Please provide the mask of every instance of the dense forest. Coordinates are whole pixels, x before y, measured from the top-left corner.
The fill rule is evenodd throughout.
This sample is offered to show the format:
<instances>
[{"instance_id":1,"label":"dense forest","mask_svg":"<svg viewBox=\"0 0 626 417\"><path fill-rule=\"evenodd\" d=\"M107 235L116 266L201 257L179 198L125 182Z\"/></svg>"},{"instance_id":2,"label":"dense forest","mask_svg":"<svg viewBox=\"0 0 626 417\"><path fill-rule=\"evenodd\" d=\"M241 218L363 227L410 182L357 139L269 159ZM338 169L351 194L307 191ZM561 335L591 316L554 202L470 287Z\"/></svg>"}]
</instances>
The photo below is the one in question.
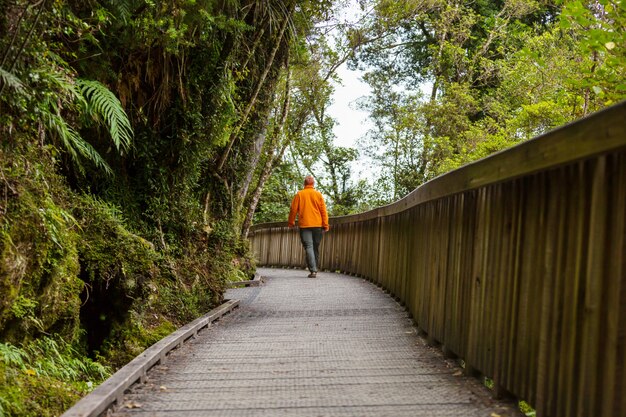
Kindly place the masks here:
<instances>
[{"instance_id":1,"label":"dense forest","mask_svg":"<svg viewBox=\"0 0 626 417\"><path fill-rule=\"evenodd\" d=\"M252 223L285 219L290 200L305 174L313 173L333 215L352 213L390 202L438 175L622 100L626 95L626 5L618 1L503 1L383 0L351 2L335 0L179 0L159 3L148 0L0 0L0 327L0 415L57 415L152 343L220 303L229 281L252 276L255 266L245 239ZM369 113L374 127L355 148L337 146L328 109L332 101L337 69L344 64L361 70L373 93L358 102ZM377 165L370 179L355 178L351 164L365 154Z\"/></svg>"}]
</instances>

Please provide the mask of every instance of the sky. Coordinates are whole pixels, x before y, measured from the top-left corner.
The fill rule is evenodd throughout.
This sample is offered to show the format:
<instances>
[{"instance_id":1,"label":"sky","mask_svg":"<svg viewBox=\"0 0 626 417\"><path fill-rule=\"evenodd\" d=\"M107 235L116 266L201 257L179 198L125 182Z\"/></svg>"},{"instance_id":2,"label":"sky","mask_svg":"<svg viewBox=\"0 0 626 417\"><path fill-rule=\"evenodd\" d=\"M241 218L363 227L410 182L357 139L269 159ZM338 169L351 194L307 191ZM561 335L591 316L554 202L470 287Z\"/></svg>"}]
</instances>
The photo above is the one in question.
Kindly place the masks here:
<instances>
[{"instance_id":1,"label":"sky","mask_svg":"<svg viewBox=\"0 0 626 417\"><path fill-rule=\"evenodd\" d=\"M334 129L336 139L335 143L340 146L355 147L357 139L365 134L371 125L368 119L368 112L357 109L356 102L359 98L369 95L370 90L369 86L360 80L361 72L349 70L345 63L336 71L342 81L342 85L335 85L335 92L333 96L334 103L329 107L328 112L337 122Z\"/></svg>"},{"instance_id":2,"label":"sky","mask_svg":"<svg viewBox=\"0 0 626 417\"><path fill-rule=\"evenodd\" d=\"M336 121L333 131L335 135L335 145L345 147L359 148L357 144L358 139L365 135L372 125L368 117L368 112L358 109L356 101L360 98L369 95L370 91L370 87L360 79L361 73L358 71L353 71L348 69L345 63L337 69L337 74L341 79L343 83L335 85L335 91L333 97L333 104L327 109L327 114L334 118ZM360 158L351 164L354 180L366 177L371 163L366 163L367 159L360 151Z\"/></svg>"},{"instance_id":3,"label":"sky","mask_svg":"<svg viewBox=\"0 0 626 417\"><path fill-rule=\"evenodd\" d=\"M357 143L358 139L364 136L373 125L368 119L368 112L358 109L356 101L362 97L368 96L371 90L369 86L361 80L362 72L348 69L346 62L338 68L336 73L341 80L341 84L335 83L335 91L333 97L333 103L326 112L337 121L333 130L335 137L335 146L358 148ZM363 14L356 1L350 0L340 14L340 18L345 22L356 22ZM360 159L351 164L354 180L368 176L366 170L370 170L371 165L361 151Z\"/></svg>"},{"instance_id":4,"label":"sky","mask_svg":"<svg viewBox=\"0 0 626 417\"><path fill-rule=\"evenodd\" d=\"M336 138L335 144L339 146L350 147L356 147L356 140L367 132L369 125L367 112L357 109L356 102L359 98L369 95L370 91L369 86L360 79L362 72L358 71L349 70L344 62L337 70L337 74L341 80L341 84L335 84L335 91L333 97L334 103L329 107L328 112L337 122L335 126L334 131ZM362 17L363 13L360 9L357 2L353 0L347 2L342 10L339 11L339 19L345 23L355 23Z\"/></svg>"}]
</instances>

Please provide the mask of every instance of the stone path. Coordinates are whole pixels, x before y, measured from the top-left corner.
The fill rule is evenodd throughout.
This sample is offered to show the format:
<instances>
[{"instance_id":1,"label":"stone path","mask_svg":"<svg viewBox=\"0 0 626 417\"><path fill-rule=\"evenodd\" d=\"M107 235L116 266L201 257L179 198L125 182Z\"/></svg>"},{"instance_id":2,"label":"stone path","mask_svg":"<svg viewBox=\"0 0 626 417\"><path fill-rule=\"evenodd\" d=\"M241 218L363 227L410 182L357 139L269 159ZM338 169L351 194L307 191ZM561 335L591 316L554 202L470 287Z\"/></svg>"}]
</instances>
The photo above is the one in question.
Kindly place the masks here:
<instances>
[{"instance_id":1,"label":"stone path","mask_svg":"<svg viewBox=\"0 0 626 417\"><path fill-rule=\"evenodd\" d=\"M317 279L309 279L303 270L259 269L265 281L263 286L228 290L227 298L239 298L242 302L239 308L199 334L198 338L172 353L166 363L151 369L146 384L138 385L125 396L125 405L114 416L210 417L217 416L470 416L490 417L521 416L513 404L496 402L477 379L463 377L456 363L444 360L439 350L428 347L416 334L416 330L404 309L375 285L359 278L320 272Z\"/></svg>"}]
</instances>

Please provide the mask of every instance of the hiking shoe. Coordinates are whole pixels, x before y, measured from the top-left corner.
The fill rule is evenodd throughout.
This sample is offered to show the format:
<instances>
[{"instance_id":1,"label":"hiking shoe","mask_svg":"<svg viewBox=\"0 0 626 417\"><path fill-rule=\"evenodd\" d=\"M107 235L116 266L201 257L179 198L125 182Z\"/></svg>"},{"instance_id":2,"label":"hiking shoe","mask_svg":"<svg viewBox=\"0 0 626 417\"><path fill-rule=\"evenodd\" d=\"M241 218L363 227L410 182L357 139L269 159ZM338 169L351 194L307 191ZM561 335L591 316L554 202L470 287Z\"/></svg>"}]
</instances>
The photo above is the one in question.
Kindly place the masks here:
<instances>
[{"instance_id":1,"label":"hiking shoe","mask_svg":"<svg viewBox=\"0 0 626 417\"><path fill-rule=\"evenodd\" d=\"M316 278L316 272L311 272L308 276L308 278Z\"/></svg>"}]
</instances>

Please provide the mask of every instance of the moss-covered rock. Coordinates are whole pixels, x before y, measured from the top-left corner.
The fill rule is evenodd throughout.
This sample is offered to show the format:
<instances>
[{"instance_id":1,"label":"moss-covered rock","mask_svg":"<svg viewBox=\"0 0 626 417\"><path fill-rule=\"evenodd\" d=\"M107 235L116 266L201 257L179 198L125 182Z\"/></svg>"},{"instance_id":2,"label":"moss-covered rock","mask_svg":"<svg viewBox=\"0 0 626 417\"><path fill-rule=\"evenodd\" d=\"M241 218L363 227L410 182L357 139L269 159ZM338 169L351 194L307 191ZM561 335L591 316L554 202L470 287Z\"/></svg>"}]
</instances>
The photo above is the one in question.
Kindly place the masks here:
<instances>
[{"instance_id":1,"label":"moss-covered rock","mask_svg":"<svg viewBox=\"0 0 626 417\"><path fill-rule=\"evenodd\" d=\"M0 219L0 315L0 339L19 343L41 333L57 333L72 340L77 334L82 283L78 278L79 267L77 245L79 239L78 226L67 208L69 204L67 189L61 178L45 165L34 161L45 160L47 156L43 151L28 149L23 154L0 151L0 171L5 184L5 204L2 208Z\"/></svg>"},{"instance_id":2,"label":"moss-covered rock","mask_svg":"<svg viewBox=\"0 0 626 417\"><path fill-rule=\"evenodd\" d=\"M81 238L78 249L81 268L80 277L85 284L82 296L81 321L86 333L86 341L90 351L99 350L102 343L110 336L113 329L127 322L131 310L137 301L143 301L154 285L147 285L160 275L159 261L161 257L150 242L129 230L120 211L114 206L89 196L85 195L80 198L74 211L81 229Z\"/></svg>"}]
</instances>

